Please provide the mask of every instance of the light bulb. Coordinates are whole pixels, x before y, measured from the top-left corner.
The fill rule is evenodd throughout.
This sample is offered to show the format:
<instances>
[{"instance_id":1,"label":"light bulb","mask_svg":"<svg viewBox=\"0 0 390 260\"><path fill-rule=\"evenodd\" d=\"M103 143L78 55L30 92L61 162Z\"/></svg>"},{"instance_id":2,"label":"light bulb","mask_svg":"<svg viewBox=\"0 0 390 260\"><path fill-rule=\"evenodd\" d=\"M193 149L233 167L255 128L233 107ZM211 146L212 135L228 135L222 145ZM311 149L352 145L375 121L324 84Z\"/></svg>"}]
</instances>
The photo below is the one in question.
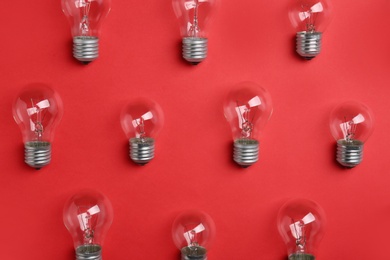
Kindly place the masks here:
<instances>
[{"instance_id":1,"label":"light bulb","mask_svg":"<svg viewBox=\"0 0 390 260\"><path fill-rule=\"evenodd\" d=\"M259 143L258 138L263 130L271 115L273 110L272 101L270 95L266 89L252 82L244 82L237 85L235 89L228 94L224 104L224 113L226 119L230 125L232 131L234 142L234 149L233 158L236 163L243 167L247 167L258 161L259 153Z\"/></svg>"},{"instance_id":2,"label":"light bulb","mask_svg":"<svg viewBox=\"0 0 390 260\"><path fill-rule=\"evenodd\" d=\"M113 211L110 201L101 193L91 190L84 190L71 197L65 204L63 212L63 220L65 225L73 239L76 257L76 260L102 260L102 245L107 232L111 225L113 218Z\"/></svg>"},{"instance_id":3,"label":"light bulb","mask_svg":"<svg viewBox=\"0 0 390 260\"><path fill-rule=\"evenodd\" d=\"M18 95L13 104L13 116L22 133L25 150L25 163L34 168L39 169L49 164L51 160L52 143L54 135L54 131L61 119L63 112L62 101L58 94L53 89L43 84L35 83L29 85Z\"/></svg>"},{"instance_id":4,"label":"light bulb","mask_svg":"<svg viewBox=\"0 0 390 260\"><path fill-rule=\"evenodd\" d=\"M130 158L137 164L143 165L149 162L154 158L155 148L155 139L163 126L164 120L164 116L161 108L156 102L143 98L138 98L128 103L123 109L120 117L122 128L128 139L130 148L129 151Z\"/></svg>"},{"instance_id":5,"label":"light bulb","mask_svg":"<svg viewBox=\"0 0 390 260\"><path fill-rule=\"evenodd\" d=\"M69 22L73 39L73 57L85 64L87 64L99 57L99 38L101 25L104 19L110 11L111 0L62 0L62 9Z\"/></svg>"},{"instance_id":6,"label":"light bulb","mask_svg":"<svg viewBox=\"0 0 390 260\"><path fill-rule=\"evenodd\" d=\"M373 130L374 121L371 110L365 105L356 101L348 101L336 106L331 113L329 122L331 134L337 142L337 161L342 165L346 167L354 167L361 163L363 156L363 147Z\"/></svg>"},{"instance_id":7,"label":"light bulb","mask_svg":"<svg viewBox=\"0 0 390 260\"><path fill-rule=\"evenodd\" d=\"M324 230L326 222L325 214L323 210L319 205L312 201L304 199L292 199L284 204L278 213L277 222L279 232L287 247L288 257L289 260L314 260L320 242L324 234Z\"/></svg>"},{"instance_id":8,"label":"light bulb","mask_svg":"<svg viewBox=\"0 0 390 260\"><path fill-rule=\"evenodd\" d=\"M292 25L296 31L296 50L299 55L308 60L309 60L315 57L321 52L322 42L322 35L331 20L332 10L329 0L290 0L291 2L288 14Z\"/></svg>"},{"instance_id":9,"label":"light bulb","mask_svg":"<svg viewBox=\"0 0 390 260\"><path fill-rule=\"evenodd\" d=\"M195 210L190 210L180 213L176 218L173 224L172 229L172 237L175 245L181 252L181 260L207 260L207 253L209 248L213 242L215 238L216 230L214 222L211 217L207 214L201 211Z\"/></svg>"},{"instance_id":10,"label":"light bulb","mask_svg":"<svg viewBox=\"0 0 390 260\"><path fill-rule=\"evenodd\" d=\"M173 0L172 3L175 14L179 21L182 38L182 55L185 60L195 65L201 62L207 57L208 47L208 35L207 26L213 12L216 8L216 4L217 0Z\"/></svg>"}]
</instances>

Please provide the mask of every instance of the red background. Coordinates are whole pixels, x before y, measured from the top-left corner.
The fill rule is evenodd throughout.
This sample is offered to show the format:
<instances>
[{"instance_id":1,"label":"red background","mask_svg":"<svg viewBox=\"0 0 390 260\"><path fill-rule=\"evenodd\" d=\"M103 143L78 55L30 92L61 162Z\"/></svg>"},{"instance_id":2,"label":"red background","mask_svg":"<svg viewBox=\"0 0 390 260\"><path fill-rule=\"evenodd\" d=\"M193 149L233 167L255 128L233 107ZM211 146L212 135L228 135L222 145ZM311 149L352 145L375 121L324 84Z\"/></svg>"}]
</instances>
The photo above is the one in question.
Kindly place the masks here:
<instances>
[{"instance_id":1,"label":"red background","mask_svg":"<svg viewBox=\"0 0 390 260\"><path fill-rule=\"evenodd\" d=\"M80 65L71 57L71 35L59 1L42 0L38 1L7 1L0 10L0 48L1 144L0 155L2 167L0 192L1 220L0 259L47 259L68 260L74 258L71 238L62 223L62 208L67 198L82 188L94 188L104 193L112 201L115 217L104 246L104 259L178 259L178 251L173 244L170 232L173 219L182 209L196 208L206 211L213 217L217 227L217 238L209 254L210 259L283 259L286 253L276 228L276 212L288 198L303 197L317 201L327 213L328 225L317 259L387 259L390 208L388 142L390 123L388 118L390 85L389 69L390 41L388 34L390 2L385 0L368 1L358 0L333 1L334 18L324 35L322 53L312 61L303 61L294 54L293 32L289 24L286 7L289 1L223 1L211 27L208 60L195 67L184 63L180 56L179 29L169 1L135 1L113 0L112 9L103 27L99 59L87 66ZM57 90L62 97L65 111L53 144L53 159L50 165L37 172L24 164L22 138L11 112L12 101L23 86L33 82L45 82ZM229 90L240 81L254 81L267 88L273 97L274 111L261 142L260 162L251 167L242 170L231 161L231 134L222 112L223 99ZM328 118L331 108L347 99L356 99L369 105L376 116L376 129L366 144L363 164L351 170L340 168L335 162L335 142L329 133ZM119 113L128 100L138 96L145 96L157 101L165 112L165 125L157 141L156 159L141 168L129 161L127 140L120 126Z\"/></svg>"}]
</instances>

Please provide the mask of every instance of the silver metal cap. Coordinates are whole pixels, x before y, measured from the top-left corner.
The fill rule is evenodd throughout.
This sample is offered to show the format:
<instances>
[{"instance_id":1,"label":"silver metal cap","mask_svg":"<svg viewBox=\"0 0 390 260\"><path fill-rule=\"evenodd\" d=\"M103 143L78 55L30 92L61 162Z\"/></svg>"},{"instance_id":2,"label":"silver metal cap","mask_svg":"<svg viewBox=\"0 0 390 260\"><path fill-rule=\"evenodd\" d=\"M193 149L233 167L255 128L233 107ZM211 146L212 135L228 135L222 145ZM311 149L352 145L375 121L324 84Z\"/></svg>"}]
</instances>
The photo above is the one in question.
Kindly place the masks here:
<instances>
[{"instance_id":1,"label":"silver metal cap","mask_svg":"<svg viewBox=\"0 0 390 260\"><path fill-rule=\"evenodd\" d=\"M181 260L207 260L207 251L204 247L198 246L194 246L190 247L185 247L181 249Z\"/></svg>"},{"instance_id":2,"label":"silver metal cap","mask_svg":"<svg viewBox=\"0 0 390 260\"><path fill-rule=\"evenodd\" d=\"M186 37L182 39L182 54L184 59L191 63L195 65L201 62L207 57L208 45L208 39L206 38L190 37Z\"/></svg>"},{"instance_id":3,"label":"silver metal cap","mask_svg":"<svg viewBox=\"0 0 390 260\"><path fill-rule=\"evenodd\" d=\"M338 140L337 143L337 161L343 166L352 168L360 164L363 158L363 149L364 145L362 141L356 140L350 141L342 140Z\"/></svg>"},{"instance_id":4,"label":"silver metal cap","mask_svg":"<svg viewBox=\"0 0 390 260\"><path fill-rule=\"evenodd\" d=\"M312 254L300 253L295 253L297 254L292 254L287 258L290 260L315 260L315 256L311 255Z\"/></svg>"},{"instance_id":5,"label":"silver metal cap","mask_svg":"<svg viewBox=\"0 0 390 260\"><path fill-rule=\"evenodd\" d=\"M155 142L153 138L131 138L129 141L130 148L130 152L129 154L131 159L136 163L142 165L144 165L149 162L154 158Z\"/></svg>"},{"instance_id":6,"label":"silver metal cap","mask_svg":"<svg viewBox=\"0 0 390 260\"><path fill-rule=\"evenodd\" d=\"M25 163L34 168L39 169L49 164L51 160L51 146L50 142L40 141L33 141L29 142L26 142L24 146L25 146Z\"/></svg>"},{"instance_id":7,"label":"silver metal cap","mask_svg":"<svg viewBox=\"0 0 390 260\"><path fill-rule=\"evenodd\" d=\"M99 39L98 37L88 36L78 36L73 38L73 56L78 60L86 64L98 58L99 54Z\"/></svg>"},{"instance_id":8,"label":"silver metal cap","mask_svg":"<svg viewBox=\"0 0 390 260\"><path fill-rule=\"evenodd\" d=\"M238 139L234 141L234 147L233 158L236 163L243 167L247 167L252 165L253 164L258 161L259 151L259 143L257 140L249 139Z\"/></svg>"},{"instance_id":9,"label":"silver metal cap","mask_svg":"<svg viewBox=\"0 0 390 260\"><path fill-rule=\"evenodd\" d=\"M102 260L102 249L100 245L83 245L76 248L76 260Z\"/></svg>"},{"instance_id":10,"label":"silver metal cap","mask_svg":"<svg viewBox=\"0 0 390 260\"><path fill-rule=\"evenodd\" d=\"M299 55L308 60L310 60L315 57L321 52L322 38L322 33L320 32L311 32L301 31L303 32L298 32L296 35L296 51Z\"/></svg>"}]
</instances>

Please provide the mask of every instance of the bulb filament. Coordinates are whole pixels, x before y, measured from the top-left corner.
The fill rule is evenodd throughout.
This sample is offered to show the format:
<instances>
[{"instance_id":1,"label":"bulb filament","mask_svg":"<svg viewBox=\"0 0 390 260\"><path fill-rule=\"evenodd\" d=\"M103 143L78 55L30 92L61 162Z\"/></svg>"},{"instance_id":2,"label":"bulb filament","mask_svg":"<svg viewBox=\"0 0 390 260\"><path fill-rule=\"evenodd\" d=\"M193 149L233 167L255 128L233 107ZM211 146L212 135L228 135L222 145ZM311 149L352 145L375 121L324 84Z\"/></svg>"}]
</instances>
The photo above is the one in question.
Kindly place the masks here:
<instances>
[{"instance_id":1,"label":"bulb filament","mask_svg":"<svg viewBox=\"0 0 390 260\"><path fill-rule=\"evenodd\" d=\"M352 142L354 138L356 132L357 124L355 124L353 120L347 121L345 117L344 117L343 130L345 136L345 140L348 142Z\"/></svg>"},{"instance_id":2,"label":"bulb filament","mask_svg":"<svg viewBox=\"0 0 390 260\"><path fill-rule=\"evenodd\" d=\"M239 101L236 101L237 105L237 108L236 108L239 112L240 117L239 120L241 128L241 134L242 138L251 138L253 129L253 121L255 117L255 112L252 117L251 119L250 116L251 109L244 105L239 105Z\"/></svg>"},{"instance_id":3,"label":"bulb filament","mask_svg":"<svg viewBox=\"0 0 390 260\"><path fill-rule=\"evenodd\" d=\"M76 2L76 6L80 8L82 8L83 17L82 18L79 26L82 36L86 36L89 35L90 30L89 19L88 14L89 16L91 2L92 0L91 1L87 0L78 0L78 2Z\"/></svg>"},{"instance_id":4,"label":"bulb filament","mask_svg":"<svg viewBox=\"0 0 390 260\"><path fill-rule=\"evenodd\" d=\"M45 118L46 113L45 108L49 107L50 105L49 101L45 100L34 103L33 99L31 99L31 103L32 107L27 109L27 113L31 116L30 119L30 127L32 131L34 131L39 141L41 140L43 135L44 129L43 123L42 123Z\"/></svg>"},{"instance_id":5,"label":"bulb filament","mask_svg":"<svg viewBox=\"0 0 390 260\"><path fill-rule=\"evenodd\" d=\"M136 122L139 134L139 137L143 143L145 140L146 134L145 130L145 126L144 119L141 117L140 119L136 120Z\"/></svg>"},{"instance_id":6,"label":"bulb filament","mask_svg":"<svg viewBox=\"0 0 390 260\"><path fill-rule=\"evenodd\" d=\"M292 219L292 224L294 236L296 239L297 252L305 252L306 240L306 234L305 226L302 220L301 220L297 222Z\"/></svg>"},{"instance_id":7,"label":"bulb filament","mask_svg":"<svg viewBox=\"0 0 390 260\"><path fill-rule=\"evenodd\" d=\"M312 10L314 9L315 11L316 5L312 7L308 8L308 6L303 4L301 5L302 11L300 14L302 16L301 19L306 21L306 31L310 33L312 33L316 31L316 26L317 12ZM322 5L320 5L321 7L322 9Z\"/></svg>"},{"instance_id":8,"label":"bulb filament","mask_svg":"<svg viewBox=\"0 0 390 260\"><path fill-rule=\"evenodd\" d=\"M194 3L195 4L194 9L194 13L193 24L190 26L189 31L189 36L192 37L199 37L200 30L198 22L198 16L199 0L195 0Z\"/></svg>"}]
</instances>

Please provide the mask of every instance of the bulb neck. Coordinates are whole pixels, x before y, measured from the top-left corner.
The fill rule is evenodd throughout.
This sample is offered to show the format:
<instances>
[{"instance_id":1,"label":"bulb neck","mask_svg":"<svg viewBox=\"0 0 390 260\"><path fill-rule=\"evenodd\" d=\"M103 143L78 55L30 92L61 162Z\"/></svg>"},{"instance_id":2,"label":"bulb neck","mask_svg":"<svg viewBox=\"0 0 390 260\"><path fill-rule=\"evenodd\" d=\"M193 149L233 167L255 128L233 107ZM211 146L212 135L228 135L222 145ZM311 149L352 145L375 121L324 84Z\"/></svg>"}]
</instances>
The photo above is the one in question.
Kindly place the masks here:
<instances>
[{"instance_id":1,"label":"bulb neck","mask_svg":"<svg viewBox=\"0 0 390 260\"><path fill-rule=\"evenodd\" d=\"M338 140L337 143L337 161L343 166L352 168L358 165L362 162L363 156L363 149L364 145L362 141L356 140L350 141L342 140Z\"/></svg>"},{"instance_id":2,"label":"bulb neck","mask_svg":"<svg viewBox=\"0 0 390 260\"><path fill-rule=\"evenodd\" d=\"M315 260L315 256L311 255L312 254L300 253L293 253L295 254L291 254L288 258L288 260Z\"/></svg>"},{"instance_id":3,"label":"bulb neck","mask_svg":"<svg viewBox=\"0 0 390 260\"><path fill-rule=\"evenodd\" d=\"M259 143L257 140L249 139L238 139L234 141L234 147L233 158L236 163L243 167L248 167L258 161L259 153Z\"/></svg>"},{"instance_id":4,"label":"bulb neck","mask_svg":"<svg viewBox=\"0 0 390 260\"><path fill-rule=\"evenodd\" d=\"M40 141L33 141L29 142L25 142L25 163L32 167L36 169L39 169L49 164L51 160L51 146L50 142Z\"/></svg>"},{"instance_id":5,"label":"bulb neck","mask_svg":"<svg viewBox=\"0 0 390 260\"><path fill-rule=\"evenodd\" d=\"M94 60L98 58L99 54L99 39L98 37L90 36L77 36L73 38L73 55L76 59L85 64L87 64Z\"/></svg>"},{"instance_id":6,"label":"bulb neck","mask_svg":"<svg viewBox=\"0 0 390 260\"><path fill-rule=\"evenodd\" d=\"M322 40L322 33L320 32L313 32L301 31L296 34L296 52L306 60L310 60L315 57L321 52Z\"/></svg>"},{"instance_id":7,"label":"bulb neck","mask_svg":"<svg viewBox=\"0 0 390 260\"><path fill-rule=\"evenodd\" d=\"M102 260L102 249L100 245L83 245L76 248L76 260Z\"/></svg>"},{"instance_id":8,"label":"bulb neck","mask_svg":"<svg viewBox=\"0 0 390 260\"><path fill-rule=\"evenodd\" d=\"M151 161L154 157L155 144L155 140L152 138L131 138L129 141L130 150L129 153L131 159L136 163L140 165L144 165Z\"/></svg>"},{"instance_id":9,"label":"bulb neck","mask_svg":"<svg viewBox=\"0 0 390 260\"><path fill-rule=\"evenodd\" d=\"M185 247L181 249L181 260L207 260L207 251L204 247L198 246L194 246L190 247Z\"/></svg>"},{"instance_id":10,"label":"bulb neck","mask_svg":"<svg viewBox=\"0 0 390 260\"><path fill-rule=\"evenodd\" d=\"M208 39L206 38L192 37L184 37L182 40L182 54L183 58L194 65L196 65L203 61L207 56L208 48Z\"/></svg>"}]
</instances>

